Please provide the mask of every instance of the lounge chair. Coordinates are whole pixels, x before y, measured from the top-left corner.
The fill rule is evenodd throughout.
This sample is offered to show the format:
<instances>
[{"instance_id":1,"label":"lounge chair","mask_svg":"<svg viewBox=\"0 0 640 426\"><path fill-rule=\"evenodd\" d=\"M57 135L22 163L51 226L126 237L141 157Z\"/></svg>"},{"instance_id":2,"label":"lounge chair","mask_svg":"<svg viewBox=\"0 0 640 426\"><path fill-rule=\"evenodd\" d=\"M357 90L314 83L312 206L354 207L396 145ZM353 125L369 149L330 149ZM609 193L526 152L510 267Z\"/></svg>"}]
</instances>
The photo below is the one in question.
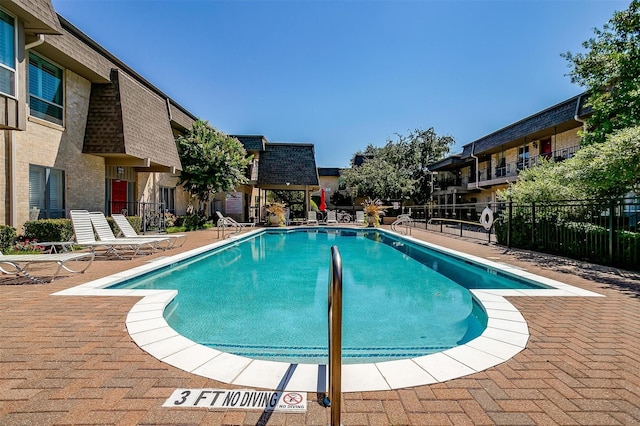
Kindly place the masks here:
<instances>
[{"instance_id":1,"label":"lounge chair","mask_svg":"<svg viewBox=\"0 0 640 426\"><path fill-rule=\"evenodd\" d=\"M31 264L56 263L58 266L55 272L49 282L53 281L62 269L74 273L84 273L88 267L92 264L95 256L93 252L86 252L42 254L8 255L3 255L0 251L0 272L12 275L22 275L31 280L37 283L45 283L46 281L32 275L27 269ZM75 262L82 260L88 260L87 264L81 269L77 270L69 268L66 264L73 261Z\"/></svg>"},{"instance_id":2,"label":"lounge chair","mask_svg":"<svg viewBox=\"0 0 640 426\"><path fill-rule=\"evenodd\" d=\"M169 239L169 248L180 247L186 242L187 236L186 234L176 234L154 235L147 236L145 235L139 235L132 226L126 217L122 214L112 214L112 218L113 218L121 233L124 237L131 238L158 238L162 239L167 238ZM177 241L181 241L179 245L175 245L179 242Z\"/></svg>"},{"instance_id":3,"label":"lounge chair","mask_svg":"<svg viewBox=\"0 0 640 426\"><path fill-rule=\"evenodd\" d=\"M123 242L129 243L132 250L134 250L137 256L139 250L145 247L155 251L159 248L161 244L165 244L163 248L168 248L171 243L170 238L164 236L152 237L135 237L131 238L123 237L116 237L113 232L105 216L102 212L90 212L90 220L98 236L98 240L101 242L109 241L122 243Z\"/></svg>"},{"instance_id":4,"label":"lounge chair","mask_svg":"<svg viewBox=\"0 0 640 426\"><path fill-rule=\"evenodd\" d=\"M249 227L255 227L255 223L251 222L237 222L232 218L227 216L225 217L220 211L216 211L218 218L217 226L222 227L234 227L238 228Z\"/></svg>"},{"instance_id":5,"label":"lounge chair","mask_svg":"<svg viewBox=\"0 0 640 426\"><path fill-rule=\"evenodd\" d=\"M108 241L102 240L100 241L96 240L90 214L87 210L71 210L70 214L74 231L76 243L81 246L89 248L93 254L97 249L101 248L105 250L105 254L113 254L120 258L124 258L121 254L120 250L133 250L136 255L141 247L150 243L145 240L135 242L121 239ZM150 244L157 244L157 241L154 241Z\"/></svg>"},{"instance_id":6,"label":"lounge chair","mask_svg":"<svg viewBox=\"0 0 640 426\"><path fill-rule=\"evenodd\" d=\"M314 224L318 225L319 223L317 217L316 211L311 210L313 211L308 211L308 215L306 223L309 224Z\"/></svg>"},{"instance_id":7,"label":"lounge chair","mask_svg":"<svg viewBox=\"0 0 640 426\"><path fill-rule=\"evenodd\" d=\"M366 226L365 222L365 218L364 211L356 211L356 221L355 221L357 225Z\"/></svg>"},{"instance_id":8,"label":"lounge chair","mask_svg":"<svg viewBox=\"0 0 640 426\"><path fill-rule=\"evenodd\" d=\"M327 210L326 224L338 224L337 217L335 209L334 211L329 210L328 212Z\"/></svg>"}]
</instances>

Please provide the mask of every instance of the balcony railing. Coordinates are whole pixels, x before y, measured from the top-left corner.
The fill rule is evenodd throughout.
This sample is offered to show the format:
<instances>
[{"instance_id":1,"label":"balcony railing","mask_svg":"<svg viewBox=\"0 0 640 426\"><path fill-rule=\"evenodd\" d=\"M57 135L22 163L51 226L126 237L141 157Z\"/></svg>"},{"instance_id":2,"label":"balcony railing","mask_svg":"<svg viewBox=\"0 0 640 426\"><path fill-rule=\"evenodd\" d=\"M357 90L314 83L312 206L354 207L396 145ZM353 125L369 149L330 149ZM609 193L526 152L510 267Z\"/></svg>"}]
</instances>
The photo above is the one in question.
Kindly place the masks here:
<instances>
[{"instance_id":1,"label":"balcony railing","mask_svg":"<svg viewBox=\"0 0 640 426\"><path fill-rule=\"evenodd\" d=\"M516 177L521 170L539 165L541 159L553 160L557 162L566 160L574 156L575 152L579 150L579 146L573 146L571 147L565 148L542 154L533 156L516 161L507 163L503 165L491 168L486 167L479 169L479 182L484 182L499 178L512 177ZM473 176L471 176L468 182L473 183L475 180Z\"/></svg>"}]
</instances>

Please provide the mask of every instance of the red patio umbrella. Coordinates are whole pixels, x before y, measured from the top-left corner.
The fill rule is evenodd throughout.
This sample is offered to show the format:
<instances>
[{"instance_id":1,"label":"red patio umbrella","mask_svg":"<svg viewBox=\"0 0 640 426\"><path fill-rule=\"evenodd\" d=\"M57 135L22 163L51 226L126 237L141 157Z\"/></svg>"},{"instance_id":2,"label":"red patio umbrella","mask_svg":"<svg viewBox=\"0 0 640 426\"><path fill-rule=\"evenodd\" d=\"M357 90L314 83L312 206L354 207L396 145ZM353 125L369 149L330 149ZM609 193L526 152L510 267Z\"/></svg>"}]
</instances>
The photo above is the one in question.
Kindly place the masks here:
<instances>
[{"instance_id":1,"label":"red patio umbrella","mask_svg":"<svg viewBox=\"0 0 640 426\"><path fill-rule=\"evenodd\" d=\"M326 205L325 198L325 192L323 187L321 190L320 203L319 210L321 211L325 211L327 207Z\"/></svg>"}]
</instances>

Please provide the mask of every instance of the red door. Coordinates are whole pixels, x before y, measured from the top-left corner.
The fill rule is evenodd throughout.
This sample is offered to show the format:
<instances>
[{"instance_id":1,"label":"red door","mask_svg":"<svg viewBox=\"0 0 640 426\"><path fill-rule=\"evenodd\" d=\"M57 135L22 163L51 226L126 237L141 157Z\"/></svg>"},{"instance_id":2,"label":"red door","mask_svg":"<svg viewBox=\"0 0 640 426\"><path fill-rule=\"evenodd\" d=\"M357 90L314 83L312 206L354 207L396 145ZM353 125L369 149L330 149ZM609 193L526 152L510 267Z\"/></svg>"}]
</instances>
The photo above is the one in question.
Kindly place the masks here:
<instances>
[{"instance_id":1,"label":"red door","mask_svg":"<svg viewBox=\"0 0 640 426\"><path fill-rule=\"evenodd\" d=\"M540 152L541 155L548 159L551 157L552 148L551 143L551 139L546 139L541 141Z\"/></svg>"},{"instance_id":2,"label":"red door","mask_svg":"<svg viewBox=\"0 0 640 426\"><path fill-rule=\"evenodd\" d=\"M127 208L127 181L117 180L112 180L111 189L111 213L121 213L121 211Z\"/></svg>"}]
</instances>

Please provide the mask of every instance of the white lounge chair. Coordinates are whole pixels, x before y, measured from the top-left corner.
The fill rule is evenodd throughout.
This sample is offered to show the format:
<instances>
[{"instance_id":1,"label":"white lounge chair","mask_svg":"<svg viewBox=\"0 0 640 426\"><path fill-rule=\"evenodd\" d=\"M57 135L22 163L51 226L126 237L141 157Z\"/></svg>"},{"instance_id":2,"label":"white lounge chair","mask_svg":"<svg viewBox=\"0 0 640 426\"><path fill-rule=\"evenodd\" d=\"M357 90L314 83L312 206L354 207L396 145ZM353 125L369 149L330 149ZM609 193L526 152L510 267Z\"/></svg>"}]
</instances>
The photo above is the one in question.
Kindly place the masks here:
<instances>
[{"instance_id":1,"label":"white lounge chair","mask_svg":"<svg viewBox=\"0 0 640 426\"><path fill-rule=\"evenodd\" d=\"M78 253L80 252L70 253L36 254L14 255L3 255L0 251L0 272L11 275L22 275L31 280L37 283L45 283L45 280L36 277L26 270L33 264L54 263L58 265L57 269L49 281L52 282L58 275L61 269L74 273L84 273L91 264L95 257L94 253L90 252ZM89 260L84 267L78 270L72 269L66 263Z\"/></svg>"},{"instance_id":2,"label":"white lounge chair","mask_svg":"<svg viewBox=\"0 0 640 426\"><path fill-rule=\"evenodd\" d=\"M312 211L308 211L308 215L306 223L309 224L314 224L318 225L319 223L317 217L316 211L310 210Z\"/></svg>"},{"instance_id":3,"label":"white lounge chair","mask_svg":"<svg viewBox=\"0 0 640 426\"><path fill-rule=\"evenodd\" d=\"M357 225L366 226L365 219L364 211L356 211L356 221L355 221Z\"/></svg>"},{"instance_id":4,"label":"white lounge chair","mask_svg":"<svg viewBox=\"0 0 640 426\"><path fill-rule=\"evenodd\" d=\"M128 219L122 214L111 214L122 235L128 238L158 238L160 239L169 238L169 248L180 247L186 242L187 236L186 234L175 234L153 235L148 236L146 235L139 235L132 226ZM180 245L176 245L179 241Z\"/></svg>"},{"instance_id":5,"label":"white lounge chair","mask_svg":"<svg viewBox=\"0 0 640 426\"><path fill-rule=\"evenodd\" d=\"M329 210L327 211L326 224L336 224L338 223L337 218L336 211L334 210Z\"/></svg>"},{"instance_id":6,"label":"white lounge chair","mask_svg":"<svg viewBox=\"0 0 640 426\"><path fill-rule=\"evenodd\" d=\"M255 223L251 222L236 222L233 218L223 215L220 211L216 211L216 215L218 216L218 225L216 226L241 228L246 227L255 227Z\"/></svg>"},{"instance_id":7,"label":"white lounge chair","mask_svg":"<svg viewBox=\"0 0 640 426\"><path fill-rule=\"evenodd\" d=\"M137 256L139 250L146 247L154 251L160 248L161 245L164 244L163 248L168 248L171 243L170 239L164 236L152 237L136 237L132 238L122 237L116 237L113 232L105 216L102 212L90 212L90 220L98 236L98 241L103 242L107 241L121 243L128 243Z\"/></svg>"},{"instance_id":8,"label":"white lounge chair","mask_svg":"<svg viewBox=\"0 0 640 426\"><path fill-rule=\"evenodd\" d=\"M96 240L90 214L87 210L71 210L70 212L76 243L81 246L89 248L93 254L99 248L104 249L106 254L113 254L119 258L123 258L119 249L130 250L134 250L134 255L137 254L141 247L149 243L145 240L134 242L121 239L108 241L102 240L100 241ZM158 244L157 240L150 243L152 244Z\"/></svg>"}]
</instances>

